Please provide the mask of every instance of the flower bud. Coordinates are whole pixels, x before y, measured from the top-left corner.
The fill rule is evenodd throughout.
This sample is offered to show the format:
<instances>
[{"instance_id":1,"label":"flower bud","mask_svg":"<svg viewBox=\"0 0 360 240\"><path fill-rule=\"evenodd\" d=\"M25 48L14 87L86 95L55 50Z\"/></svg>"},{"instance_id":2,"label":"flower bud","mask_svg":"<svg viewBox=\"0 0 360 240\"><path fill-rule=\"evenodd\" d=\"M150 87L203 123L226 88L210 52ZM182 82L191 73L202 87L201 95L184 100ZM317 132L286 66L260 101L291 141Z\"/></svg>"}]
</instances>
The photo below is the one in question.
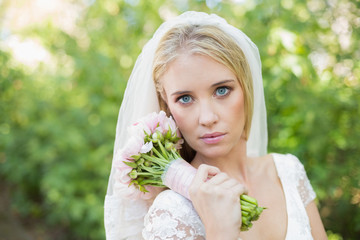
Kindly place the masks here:
<instances>
[{"instance_id":1,"label":"flower bud","mask_svg":"<svg viewBox=\"0 0 360 240\"><path fill-rule=\"evenodd\" d=\"M166 150L170 151L174 148L174 144L171 142L166 140L165 145Z\"/></svg>"},{"instance_id":2,"label":"flower bud","mask_svg":"<svg viewBox=\"0 0 360 240\"><path fill-rule=\"evenodd\" d=\"M144 162L145 161L144 158L139 158L136 162L137 165L142 165Z\"/></svg>"},{"instance_id":3,"label":"flower bud","mask_svg":"<svg viewBox=\"0 0 360 240\"><path fill-rule=\"evenodd\" d=\"M135 162L127 161L123 161L126 165L132 168L137 168L137 164Z\"/></svg>"},{"instance_id":4,"label":"flower bud","mask_svg":"<svg viewBox=\"0 0 360 240\"><path fill-rule=\"evenodd\" d=\"M142 156L138 155L134 155L130 157L133 158L135 160L137 160Z\"/></svg>"},{"instance_id":5,"label":"flower bud","mask_svg":"<svg viewBox=\"0 0 360 240\"><path fill-rule=\"evenodd\" d=\"M170 129L166 132L165 139L169 139L170 140L171 139L171 135L172 135L171 129Z\"/></svg>"},{"instance_id":6,"label":"flower bud","mask_svg":"<svg viewBox=\"0 0 360 240\"><path fill-rule=\"evenodd\" d=\"M152 134L152 140L158 140L158 136L157 132L156 132Z\"/></svg>"},{"instance_id":7,"label":"flower bud","mask_svg":"<svg viewBox=\"0 0 360 240\"><path fill-rule=\"evenodd\" d=\"M164 135L159 131L157 131L158 136L159 140L163 142L164 140Z\"/></svg>"},{"instance_id":8,"label":"flower bud","mask_svg":"<svg viewBox=\"0 0 360 240\"><path fill-rule=\"evenodd\" d=\"M175 132L174 136L173 134L170 140L173 142L175 142L179 140L178 135L177 137L177 132Z\"/></svg>"},{"instance_id":9,"label":"flower bud","mask_svg":"<svg viewBox=\"0 0 360 240\"><path fill-rule=\"evenodd\" d=\"M133 179L136 179L137 177L137 171L134 169L129 173L129 177Z\"/></svg>"},{"instance_id":10,"label":"flower bud","mask_svg":"<svg viewBox=\"0 0 360 240\"><path fill-rule=\"evenodd\" d=\"M147 134L144 138L144 142L147 143L145 142L150 142L151 140L150 136L148 135Z\"/></svg>"},{"instance_id":11,"label":"flower bud","mask_svg":"<svg viewBox=\"0 0 360 240\"><path fill-rule=\"evenodd\" d=\"M164 140L164 136L161 132L157 130L153 135L152 134L153 139L158 139L158 140L163 142Z\"/></svg>"}]
</instances>

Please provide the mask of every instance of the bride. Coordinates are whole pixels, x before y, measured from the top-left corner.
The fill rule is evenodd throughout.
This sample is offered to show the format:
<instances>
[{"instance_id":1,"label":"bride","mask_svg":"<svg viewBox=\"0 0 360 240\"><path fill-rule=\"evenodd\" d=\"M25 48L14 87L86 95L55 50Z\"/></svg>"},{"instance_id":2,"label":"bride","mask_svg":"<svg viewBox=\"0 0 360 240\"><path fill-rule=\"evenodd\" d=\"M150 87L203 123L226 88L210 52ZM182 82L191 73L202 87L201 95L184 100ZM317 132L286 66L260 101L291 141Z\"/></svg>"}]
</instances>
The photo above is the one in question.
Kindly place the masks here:
<instances>
[{"instance_id":1,"label":"bride","mask_svg":"<svg viewBox=\"0 0 360 240\"><path fill-rule=\"evenodd\" d=\"M144 48L136 63L127 87L119 115L114 153L123 147L127 138L126 128L137 119L153 111L163 110L172 115L185 141L181 155L198 170L189 190L190 200L170 190L161 191L153 200L132 200L117 191L113 169L110 176L108 191L105 200L105 220L106 236L108 240L133 239L289 239L327 239L325 231L314 200L315 195L301 163L294 155L266 154L267 139L266 114L261 72L261 65L257 47L244 33L230 25L223 19L215 15L193 12L187 12L161 26ZM239 196L245 193L256 198L261 206L268 207L249 231L240 232L241 220Z\"/></svg>"}]
</instances>

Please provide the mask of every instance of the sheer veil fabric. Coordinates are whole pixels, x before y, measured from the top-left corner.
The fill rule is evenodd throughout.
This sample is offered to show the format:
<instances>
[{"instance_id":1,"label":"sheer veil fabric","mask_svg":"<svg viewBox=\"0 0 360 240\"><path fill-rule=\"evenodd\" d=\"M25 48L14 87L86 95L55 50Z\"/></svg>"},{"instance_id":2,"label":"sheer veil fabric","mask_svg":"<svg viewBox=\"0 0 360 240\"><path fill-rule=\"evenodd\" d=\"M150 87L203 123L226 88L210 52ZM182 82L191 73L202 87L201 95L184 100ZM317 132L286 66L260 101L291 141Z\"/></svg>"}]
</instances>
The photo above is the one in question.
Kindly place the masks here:
<instances>
[{"instance_id":1,"label":"sheer veil fabric","mask_svg":"<svg viewBox=\"0 0 360 240\"><path fill-rule=\"evenodd\" d=\"M250 134L247 144L247 154L250 156L260 156L267 153L267 143L268 139L267 132L266 112L264 94L261 70L261 63L259 53L255 44L240 30L230 25L222 18L214 14L209 15L205 13L197 12L185 12L179 16L163 23L144 47L136 62L126 88L122 104L120 108L116 130L116 135L114 147L113 162L116 158L120 149L123 148L128 138L127 128L138 119L149 113L160 110L154 83L152 77L152 65L156 49L161 38L168 30L175 26L184 24L207 25L213 25L217 26L224 31L236 41L244 53L250 66L253 80L254 94L254 110ZM106 240L138 239L142 239L141 233L144 226L143 219L148 210L148 206L144 200L136 200L128 199L124 193L120 193L116 192L115 169L112 165L107 192L105 199L105 210L104 215L106 236Z\"/></svg>"}]
</instances>

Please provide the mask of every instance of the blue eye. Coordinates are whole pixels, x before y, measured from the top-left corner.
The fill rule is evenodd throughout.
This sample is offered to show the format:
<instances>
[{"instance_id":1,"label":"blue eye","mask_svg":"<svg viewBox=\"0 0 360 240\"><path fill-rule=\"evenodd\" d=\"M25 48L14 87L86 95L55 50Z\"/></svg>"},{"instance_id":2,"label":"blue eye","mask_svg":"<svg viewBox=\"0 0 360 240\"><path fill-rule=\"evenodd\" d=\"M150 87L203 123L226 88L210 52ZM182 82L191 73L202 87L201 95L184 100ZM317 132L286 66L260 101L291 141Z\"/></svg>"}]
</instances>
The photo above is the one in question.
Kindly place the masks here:
<instances>
[{"instance_id":1,"label":"blue eye","mask_svg":"<svg viewBox=\"0 0 360 240\"><path fill-rule=\"evenodd\" d=\"M215 93L216 93L217 96L224 96L228 94L229 90L229 88L227 87L221 87L217 88Z\"/></svg>"},{"instance_id":2,"label":"blue eye","mask_svg":"<svg viewBox=\"0 0 360 240\"><path fill-rule=\"evenodd\" d=\"M191 96L187 95L185 95L180 97L179 96L178 101L180 101L180 103L185 104L190 103L192 100Z\"/></svg>"}]
</instances>

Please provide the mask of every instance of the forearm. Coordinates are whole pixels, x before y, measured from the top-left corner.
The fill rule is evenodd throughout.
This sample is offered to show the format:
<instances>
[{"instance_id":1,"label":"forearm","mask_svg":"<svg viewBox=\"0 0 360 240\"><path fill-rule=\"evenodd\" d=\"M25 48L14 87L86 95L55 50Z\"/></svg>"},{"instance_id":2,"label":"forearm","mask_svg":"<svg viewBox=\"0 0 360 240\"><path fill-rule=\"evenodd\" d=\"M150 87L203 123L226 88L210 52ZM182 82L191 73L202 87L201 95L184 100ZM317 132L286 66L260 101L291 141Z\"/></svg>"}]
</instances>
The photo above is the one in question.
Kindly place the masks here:
<instances>
[{"instance_id":1,"label":"forearm","mask_svg":"<svg viewBox=\"0 0 360 240\"><path fill-rule=\"evenodd\" d=\"M206 232L206 240L236 240L238 239L238 235L235 233L223 233L225 232L218 233L220 232L216 233L209 231L211 232Z\"/></svg>"},{"instance_id":2,"label":"forearm","mask_svg":"<svg viewBox=\"0 0 360 240\"><path fill-rule=\"evenodd\" d=\"M307 214L309 218L311 227L312 233L314 239L325 240L327 240L327 236L321 219L318 209L314 201L313 201L309 203L306 208Z\"/></svg>"},{"instance_id":3,"label":"forearm","mask_svg":"<svg viewBox=\"0 0 360 240\"><path fill-rule=\"evenodd\" d=\"M231 226L227 226L221 227L222 223L221 222L213 226L206 226L205 224L206 236L206 240L234 240L238 239L239 233L240 233L239 228L240 227L235 226L229 227Z\"/></svg>"}]
</instances>

